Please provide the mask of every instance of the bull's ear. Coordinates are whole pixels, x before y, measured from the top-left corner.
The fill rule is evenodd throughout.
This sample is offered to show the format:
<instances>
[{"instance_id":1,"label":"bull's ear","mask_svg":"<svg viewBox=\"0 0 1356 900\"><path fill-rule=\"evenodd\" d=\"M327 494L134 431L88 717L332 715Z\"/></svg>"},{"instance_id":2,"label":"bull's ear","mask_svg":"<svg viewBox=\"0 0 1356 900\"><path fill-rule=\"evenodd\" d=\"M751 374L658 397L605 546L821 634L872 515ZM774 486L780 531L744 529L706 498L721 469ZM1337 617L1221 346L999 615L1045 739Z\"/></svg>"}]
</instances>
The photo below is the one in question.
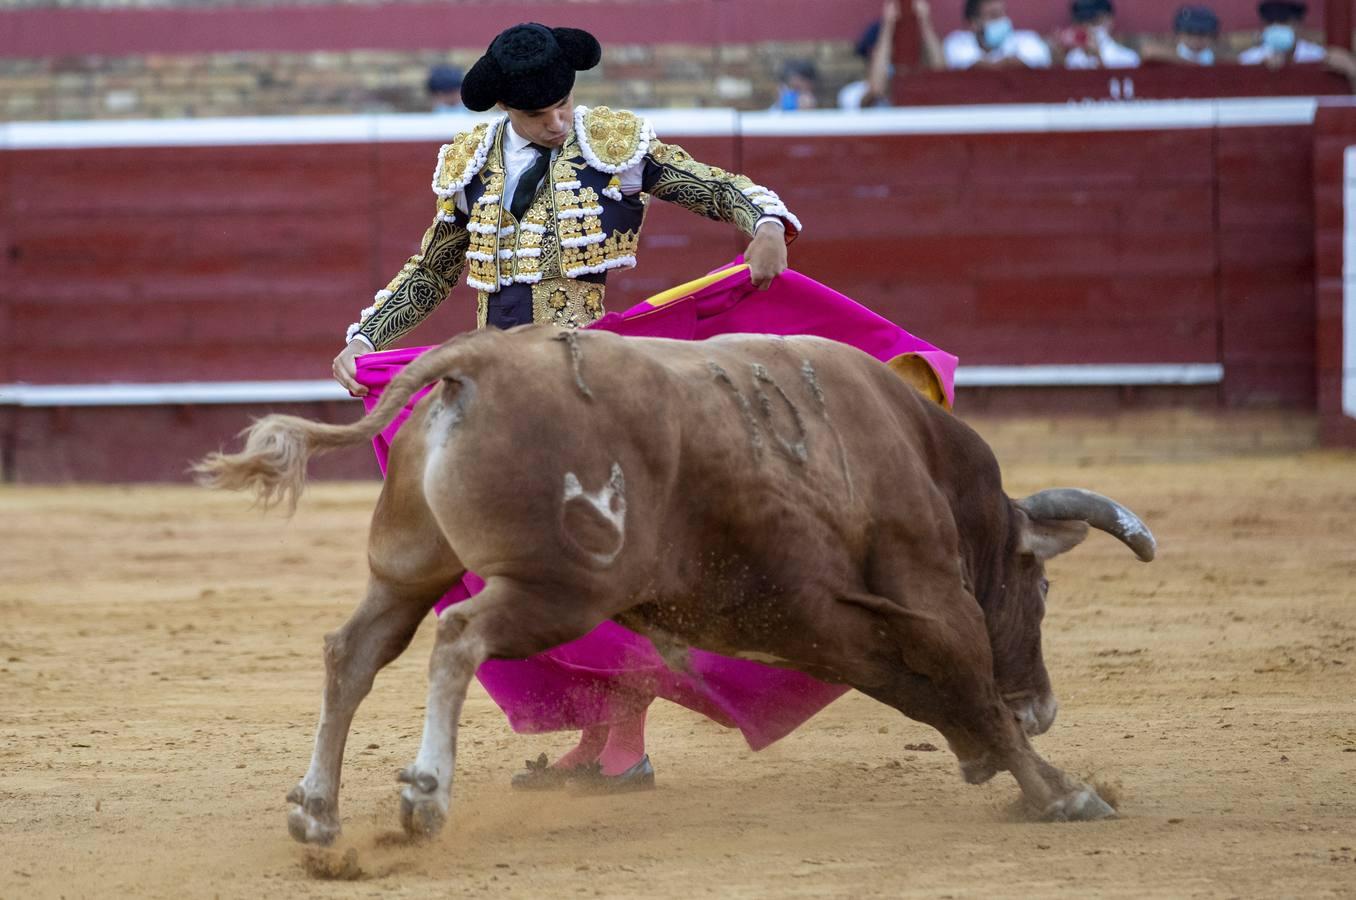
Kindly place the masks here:
<instances>
[{"instance_id":1,"label":"bull's ear","mask_svg":"<svg viewBox=\"0 0 1356 900\"><path fill-rule=\"evenodd\" d=\"M1074 548L1084 540L1090 528L1085 522L1073 520L1039 520L1026 517L1022 530L1019 549L1021 553L1034 555L1037 559L1043 562Z\"/></svg>"}]
</instances>

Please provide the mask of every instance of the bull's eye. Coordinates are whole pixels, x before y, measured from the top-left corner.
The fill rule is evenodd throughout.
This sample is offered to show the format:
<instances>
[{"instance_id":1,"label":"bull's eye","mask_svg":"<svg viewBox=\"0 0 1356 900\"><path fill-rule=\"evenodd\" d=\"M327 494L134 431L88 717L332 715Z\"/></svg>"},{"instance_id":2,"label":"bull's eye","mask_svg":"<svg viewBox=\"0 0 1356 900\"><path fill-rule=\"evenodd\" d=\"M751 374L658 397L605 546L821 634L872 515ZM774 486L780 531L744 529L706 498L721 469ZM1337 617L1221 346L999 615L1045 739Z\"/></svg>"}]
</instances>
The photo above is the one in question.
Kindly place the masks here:
<instances>
[{"instance_id":1,"label":"bull's eye","mask_svg":"<svg viewBox=\"0 0 1356 900\"><path fill-rule=\"evenodd\" d=\"M1050 587L1050 583L1048 579L1042 578L1040 581L1040 589L1043 596L1047 594Z\"/></svg>"}]
</instances>

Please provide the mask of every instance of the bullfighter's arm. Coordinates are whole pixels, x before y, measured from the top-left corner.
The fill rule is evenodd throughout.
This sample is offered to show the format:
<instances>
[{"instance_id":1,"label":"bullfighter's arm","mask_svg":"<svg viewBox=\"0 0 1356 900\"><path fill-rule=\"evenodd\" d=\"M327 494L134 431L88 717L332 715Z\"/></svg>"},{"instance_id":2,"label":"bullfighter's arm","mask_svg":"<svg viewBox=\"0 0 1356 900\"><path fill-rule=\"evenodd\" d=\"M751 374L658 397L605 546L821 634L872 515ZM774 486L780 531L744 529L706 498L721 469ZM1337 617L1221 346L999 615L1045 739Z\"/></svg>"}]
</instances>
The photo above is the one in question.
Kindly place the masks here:
<instances>
[{"instance_id":1,"label":"bullfighter's arm","mask_svg":"<svg viewBox=\"0 0 1356 900\"><path fill-rule=\"evenodd\" d=\"M765 289L787 266L786 247L800 232L800 223L775 193L746 177L699 162L680 147L658 141L647 121L631 112L600 107L591 108L576 108L576 136L589 166L616 176L603 193L615 199L643 192L677 204L702 216L733 224L752 239L745 256L753 283Z\"/></svg>"},{"instance_id":2,"label":"bullfighter's arm","mask_svg":"<svg viewBox=\"0 0 1356 900\"><path fill-rule=\"evenodd\" d=\"M779 220L785 231L785 242L790 243L800 232L800 221L787 208L775 192L752 181L748 177L697 161L680 146L656 140L651 141L645 159L640 188L655 197L681 206L704 217L733 224L744 234L753 237L758 224L770 219Z\"/></svg>"},{"instance_id":3,"label":"bullfighter's arm","mask_svg":"<svg viewBox=\"0 0 1356 900\"><path fill-rule=\"evenodd\" d=\"M364 340L377 350L386 348L430 315L447 296L466 265L470 235L467 215L459 209L453 198L441 198L439 204L438 215L423 236L419 252L410 258L385 288L376 294L372 305L362 311L359 321L349 327L345 341L351 342L356 338Z\"/></svg>"}]
</instances>

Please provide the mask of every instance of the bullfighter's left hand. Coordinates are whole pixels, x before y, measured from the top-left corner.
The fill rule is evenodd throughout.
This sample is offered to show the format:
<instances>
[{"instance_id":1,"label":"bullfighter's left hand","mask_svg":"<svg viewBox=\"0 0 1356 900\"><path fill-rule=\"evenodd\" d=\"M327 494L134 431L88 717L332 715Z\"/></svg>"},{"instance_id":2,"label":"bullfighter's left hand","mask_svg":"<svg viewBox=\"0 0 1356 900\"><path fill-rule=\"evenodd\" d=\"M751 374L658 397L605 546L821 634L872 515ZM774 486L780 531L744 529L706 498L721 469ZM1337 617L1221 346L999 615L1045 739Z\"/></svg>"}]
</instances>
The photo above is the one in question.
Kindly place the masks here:
<instances>
[{"instance_id":1,"label":"bullfighter's left hand","mask_svg":"<svg viewBox=\"0 0 1356 900\"><path fill-rule=\"evenodd\" d=\"M788 267L784 226L778 221L766 221L756 229L755 234L745 253L745 261L749 264L751 280L758 289L765 290L769 287L773 279Z\"/></svg>"}]
</instances>

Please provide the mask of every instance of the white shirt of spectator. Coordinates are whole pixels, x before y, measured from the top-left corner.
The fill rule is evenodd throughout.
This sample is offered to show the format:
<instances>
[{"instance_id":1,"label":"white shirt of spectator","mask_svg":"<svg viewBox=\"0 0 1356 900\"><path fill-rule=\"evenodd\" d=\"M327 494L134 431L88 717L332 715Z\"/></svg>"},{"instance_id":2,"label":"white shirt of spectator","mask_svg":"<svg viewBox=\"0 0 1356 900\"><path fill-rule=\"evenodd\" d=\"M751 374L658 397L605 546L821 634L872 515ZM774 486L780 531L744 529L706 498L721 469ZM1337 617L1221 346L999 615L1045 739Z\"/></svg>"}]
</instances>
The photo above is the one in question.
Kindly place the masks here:
<instances>
[{"instance_id":1,"label":"white shirt of spectator","mask_svg":"<svg viewBox=\"0 0 1356 900\"><path fill-rule=\"evenodd\" d=\"M865 79L849 83L841 88L837 96L837 104L840 109L859 110L863 108L863 101L870 89L869 84ZM886 108L890 106L889 99L880 96L869 108Z\"/></svg>"},{"instance_id":2,"label":"white shirt of spectator","mask_svg":"<svg viewBox=\"0 0 1356 900\"><path fill-rule=\"evenodd\" d=\"M947 35L943 42L943 56L948 69L969 69L981 61L995 62L1011 58L1019 58L1026 66L1034 68L1048 68L1051 64L1051 55L1045 43L1035 32L1023 30L1014 31L996 48L986 50L981 46L975 32L968 30L957 30Z\"/></svg>"},{"instance_id":3,"label":"white shirt of spectator","mask_svg":"<svg viewBox=\"0 0 1356 900\"><path fill-rule=\"evenodd\" d=\"M1179 42L1176 47L1176 52L1179 58L1202 66L1212 66L1215 62L1215 54L1213 48L1208 47L1198 51L1194 51L1184 43Z\"/></svg>"},{"instance_id":4,"label":"white shirt of spectator","mask_svg":"<svg viewBox=\"0 0 1356 900\"><path fill-rule=\"evenodd\" d=\"M1321 63L1326 59L1326 49L1321 45L1306 40L1298 39L1293 52L1293 62L1298 64ZM1259 44L1241 52L1237 60L1239 64L1246 65L1263 64L1273 52L1268 47Z\"/></svg>"},{"instance_id":5,"label":"white shirt of spectator","mask_svg":"<svg viewBox=\"0 0 1356 900\"><path fill-rule=\"evenodd\" d=\"M1098 55L1094 55L1079 47L1072 48L1065 56L1065 65L1067 69L1124 68L1134 68L1140 65L1140 56L1134 51L1118 43L1107 33L1099 29L1092 32L1098 44Z\"/></svg>"}]
</instances>

